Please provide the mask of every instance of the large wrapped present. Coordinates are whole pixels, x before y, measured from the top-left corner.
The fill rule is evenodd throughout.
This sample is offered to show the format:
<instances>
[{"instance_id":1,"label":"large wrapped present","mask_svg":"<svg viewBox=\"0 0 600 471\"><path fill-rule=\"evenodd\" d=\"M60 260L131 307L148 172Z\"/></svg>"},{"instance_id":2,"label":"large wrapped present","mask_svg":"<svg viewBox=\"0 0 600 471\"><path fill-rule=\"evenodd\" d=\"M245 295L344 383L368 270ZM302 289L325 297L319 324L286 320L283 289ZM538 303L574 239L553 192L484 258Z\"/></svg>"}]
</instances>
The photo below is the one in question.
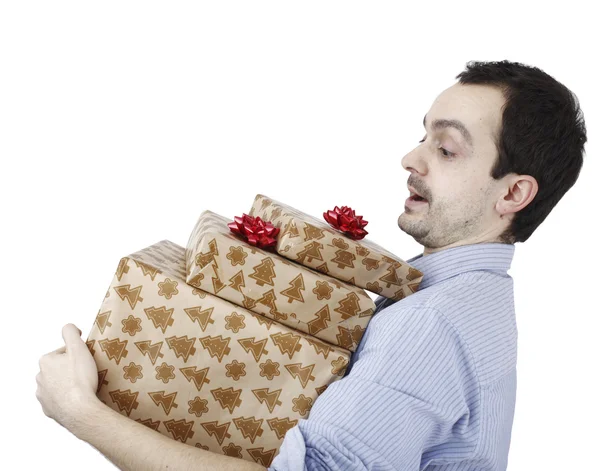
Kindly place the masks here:
<instances>
[{"instance_id":1,"label":"large wrapped present","mask_svg":"<svg viewBox=\"0 0 600 471\"><path fill-rule=\"evenodd\" d=\"M299 331L351 351L355 351L373 314L375 305L372 299L363 289L288 260L271 251L251 245L241 236L232 232L228 226L230 220L206 209L199 217L189 239L186 251L187 283Z\"/></svg>"},{"instance_id":2,"label":"large wrapped present","mask_svg":"<svg viewBox=\"0 0 600 471\"><path fill-rule=\"evenodd\" d=\"M270 222L282 231L278 235L276 249L277 253L293 261L388 298L399 300L417 291L419 285L424 275L405 261L371 241L363 239L355 240L335 229L323 219L318 219L264 195L258 194L248 215Z\"/></svg>"},{"instance_id":3,"label":"large wrapped present","mask_svg":"<svg viewBox=\"0 0 600 471\"><path fill-rule=\"evenodd\" d=\"M121 414L173 439L215 452L256 462L268 468L276 455L287 431L302 418L307 418L314 401L331 383L342 378L350 359L350 351L328 344L191 286L185 282L185 248L165 240L121 259L86 342L97 364L99 377L98 398Z\"/></svg>"}]
</instances>

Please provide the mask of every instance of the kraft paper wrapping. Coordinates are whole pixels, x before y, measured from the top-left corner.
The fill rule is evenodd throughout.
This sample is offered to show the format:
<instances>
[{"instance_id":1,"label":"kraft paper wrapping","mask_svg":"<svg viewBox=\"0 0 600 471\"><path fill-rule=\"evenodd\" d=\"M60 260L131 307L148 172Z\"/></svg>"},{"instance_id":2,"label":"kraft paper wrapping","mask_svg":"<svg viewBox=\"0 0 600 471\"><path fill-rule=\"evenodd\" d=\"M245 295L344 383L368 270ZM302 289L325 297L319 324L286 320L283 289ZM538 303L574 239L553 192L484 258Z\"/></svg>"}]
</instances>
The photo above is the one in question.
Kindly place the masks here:
<instances>
[{"instance_id":1,"label":"kraft paper wrapping","mask_svg":"<svg viewBox=\"0 0 600 471\"><path fill-rule=\"evenodd\" d=\"M374 312L375 304L369 295L362 289L288 260L275 253L252 246L242 236L232 233L227 225L231 220L207 210L202 212L190 236L186 250L187 283L257 313L331 344L340 346L348 351L355 351Z\"/></svg>"},{"instance_id":2,"label":"kraft paper wrapping","mask_svg":"<svg viewBox=\"0 0 600 471\"><path fill-rule=\"evenodd\" d=\"M99 386L97 394L100 400L118 412L172 439L215 452L256 462L268 467L277 453L287 431L308 415L315 400L331 383L342 378L350 359L350 351L329 345L193 287L185 283L185 248L165 240L121 259L86 342L98 366Z\"/></svg>"},{"instance_id":3,"label":"kraft paper wrapping","mask_svg":"<svg viewBox=\"0 0 600 471\"><path fill-rule=\"evenodd\" d=\"M422 273L402 259L369 240L354 240L332 227L323 219L318 219L264 195L257 194L249 215L271 222L274 226L280 228L276 249L277 253L293 261L388 298L399 300L417 291L419 285L423 277Z\"/></svg>"}]
</instances>

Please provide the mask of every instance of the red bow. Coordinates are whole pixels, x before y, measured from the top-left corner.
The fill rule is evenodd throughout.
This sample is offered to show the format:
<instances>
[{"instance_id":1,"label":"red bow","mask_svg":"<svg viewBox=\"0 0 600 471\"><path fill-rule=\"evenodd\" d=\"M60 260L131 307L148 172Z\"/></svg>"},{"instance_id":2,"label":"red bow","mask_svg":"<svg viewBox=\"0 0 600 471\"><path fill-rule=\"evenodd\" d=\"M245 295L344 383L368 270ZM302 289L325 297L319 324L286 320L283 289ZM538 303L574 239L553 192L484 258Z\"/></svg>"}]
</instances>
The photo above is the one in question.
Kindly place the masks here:
<instances>
[{"instance_id":1,"label":"red bow","mask_svg":"<svg viewBox=\"0 0 600 471\"><path fill-rule=\"evenodd\" d=\"M252 245L262 248L267 248L276 244L276 237L281 229L275 227L269 222L264 221L259 217L250 216L244 213L242 217L234 216L234 222L227 223L231 231L243 237Z\"/></svg>"},{"instance_id":2,"label":"red bow","mask_svg":"<svg viewBox=\"0 0 600 471\"><path fill-rule=\"evenodd\" d=\"M329 210L323 213L323 217L331 226L347 235L354 240L359 240L365 237L369 233L363 229L368 223L368 221L364 221L361 216L356 216L354 210L347 206L342 206L340 210L339 206L335 206L334 210Z\"/></svg>"}]
</instances>

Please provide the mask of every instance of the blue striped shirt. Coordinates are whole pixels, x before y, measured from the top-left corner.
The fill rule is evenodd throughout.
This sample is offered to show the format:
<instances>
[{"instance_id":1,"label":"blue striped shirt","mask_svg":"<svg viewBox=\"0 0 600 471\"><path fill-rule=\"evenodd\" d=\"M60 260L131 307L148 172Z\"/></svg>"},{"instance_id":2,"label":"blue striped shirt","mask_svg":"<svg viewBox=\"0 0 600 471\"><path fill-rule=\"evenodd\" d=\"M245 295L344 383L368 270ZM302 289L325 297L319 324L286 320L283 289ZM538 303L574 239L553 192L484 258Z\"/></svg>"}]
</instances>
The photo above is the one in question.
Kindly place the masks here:
<instances>
[{"instance_id":1,"label":"blue striped shirt","mask_svg":"<svg viewBox=\"0 0 600 471\"><path fill-rule=\"evenodd\" d=\"M483 243L450 248L424 256L420 255L406 261L425 274L418 291L397 302L380 296L376 300L377 308L343 378L331 384L316 400L307 419L302 419L288 431L269 471L335 470L468 471L506 471L516 396L517 331L514 307L513 280L507 273L514 255L515 244Z\"/></svg>"}]
</instances>

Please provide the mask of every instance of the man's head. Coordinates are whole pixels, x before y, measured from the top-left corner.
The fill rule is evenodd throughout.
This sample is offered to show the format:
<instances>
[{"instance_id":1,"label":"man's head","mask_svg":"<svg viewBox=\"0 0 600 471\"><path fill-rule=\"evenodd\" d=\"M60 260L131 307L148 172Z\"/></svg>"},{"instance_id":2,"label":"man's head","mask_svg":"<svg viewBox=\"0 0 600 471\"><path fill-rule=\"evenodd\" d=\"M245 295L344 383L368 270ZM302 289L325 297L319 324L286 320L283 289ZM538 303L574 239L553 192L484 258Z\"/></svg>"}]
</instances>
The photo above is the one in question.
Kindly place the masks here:
<instances>
[{"instance_id":1,"label":"man's head","mask_svg":"<svg viewBox=\"0 0 600 471\"><path fill-rule=\"evenodd\" d=\"M409 200L398 220L398 226L425 247L425 254L460 245L488 242L510 243L525 242L577 179L583 163L583 147L587 140L584 120L576 96L561 84L539 69L507 61L497 62L469 62L466 70L457 75L459 82L444 91L438 96L425 116L424 137L417 147L402 159L402 166L411 173L406 184L428 201L419 203Z\"/></svg>"}]
</instances>

